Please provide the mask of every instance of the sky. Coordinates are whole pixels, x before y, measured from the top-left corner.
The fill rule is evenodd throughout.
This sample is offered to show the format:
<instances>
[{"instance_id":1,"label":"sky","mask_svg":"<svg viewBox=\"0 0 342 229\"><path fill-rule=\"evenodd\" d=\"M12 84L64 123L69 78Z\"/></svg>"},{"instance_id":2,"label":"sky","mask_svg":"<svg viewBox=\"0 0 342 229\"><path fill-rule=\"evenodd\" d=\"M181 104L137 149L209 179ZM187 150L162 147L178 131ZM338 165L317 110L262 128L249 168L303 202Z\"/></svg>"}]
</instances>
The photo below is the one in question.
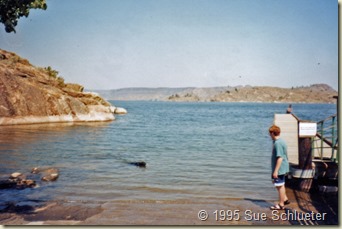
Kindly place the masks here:
<instances>
[{"instance_id":1,"label":"sky","mask_svg":"<svg viewBox=\"0 0 342 229\"><path fill-rule=\"evenodd\" d=\"M67 82L81 84L87 89L115 89L131 87L206 87L248 85L254 86L297 87L320 83L326 83L338 91L338 1L332 0L176 0L47 0L48 10L31 10L29 17L20 19L15 33L7 34L0 24L0 48L15 53L29 60L31 64L41 67L52 66Z\"/></svg>"}]
</instances>

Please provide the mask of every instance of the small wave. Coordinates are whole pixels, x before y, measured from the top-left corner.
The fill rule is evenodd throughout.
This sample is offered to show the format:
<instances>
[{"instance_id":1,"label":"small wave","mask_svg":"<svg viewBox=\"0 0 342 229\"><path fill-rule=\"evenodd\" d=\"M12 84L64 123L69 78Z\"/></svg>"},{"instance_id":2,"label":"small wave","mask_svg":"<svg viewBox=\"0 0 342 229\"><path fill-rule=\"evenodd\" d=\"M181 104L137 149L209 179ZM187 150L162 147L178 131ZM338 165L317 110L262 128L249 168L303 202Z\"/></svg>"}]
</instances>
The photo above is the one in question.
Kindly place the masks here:
<instances>
[{"instance_id":1,"label":"small wave","mask_svg":"<svg viewBox=\"0 0 342 229\"><path fill-rule=\"evenodd\" d=\"M178 194L176 193L183 194L190 194L191 192L187 190L181 189L170 189L157 187L147 186L140 186L138 187L133 187L132 189L136 190L147 191L161 193L167 193Z\"/></svg>"}]
</instances>

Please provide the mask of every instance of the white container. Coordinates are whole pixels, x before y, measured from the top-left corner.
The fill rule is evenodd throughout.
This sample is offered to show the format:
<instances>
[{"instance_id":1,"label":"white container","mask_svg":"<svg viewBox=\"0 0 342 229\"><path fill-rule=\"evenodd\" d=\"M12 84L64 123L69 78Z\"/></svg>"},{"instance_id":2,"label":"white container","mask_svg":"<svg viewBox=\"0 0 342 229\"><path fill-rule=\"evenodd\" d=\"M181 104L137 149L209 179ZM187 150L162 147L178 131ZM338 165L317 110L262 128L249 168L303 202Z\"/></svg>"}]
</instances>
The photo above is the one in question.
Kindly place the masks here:
<instances>
[{"instance_id":1,"label":"white container","mask_svg":"<svg viewBox=\"0 0 342 229\"><path fill-rule=\"evenodd\" d=\"M315 169L311 169L305 170L292 167L290 167L290 170L292 177L297 178L303 178L305 179L314 178L315 173Z\"/></svg>"}]
</instances>

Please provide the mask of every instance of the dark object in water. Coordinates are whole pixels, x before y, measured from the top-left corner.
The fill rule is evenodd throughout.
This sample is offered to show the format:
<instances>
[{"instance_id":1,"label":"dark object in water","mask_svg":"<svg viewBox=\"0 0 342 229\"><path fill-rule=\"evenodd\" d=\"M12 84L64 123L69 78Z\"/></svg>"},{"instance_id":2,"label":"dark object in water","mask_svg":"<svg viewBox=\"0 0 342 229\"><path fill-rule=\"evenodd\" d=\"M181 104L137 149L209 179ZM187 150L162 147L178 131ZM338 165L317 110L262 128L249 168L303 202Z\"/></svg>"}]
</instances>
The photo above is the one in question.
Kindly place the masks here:
<instances>
[{"instance_id":1,"label":"dark object in water","mask_svg":"<svg viewBox=\"0 0 342 229\"><path fill-rule=\"evenodd\" d=\"M17 180L13 179L7 179L9 180L4 180L0 181L0 189L19 189L32 188L36 187L36 182L34 180L18 179Z\"/></svg>"},{"instance_id":2,"label":"dark object in water","mask_svg":"<svg viewBox=\"0 0 342 229\"><path fill-rule=\"evenodd\" d=\"M136 166L142 168L146 168L146 162L142 161L138 161L140 162L129 162L128 164Z\"/></svg>"},{"instance_id":3,"label":"dark object in water","mask_svg":"<svg viewBox=\"0 0 342 229\"><path fill-rule=\"evenodd\" d=\"M15 188L16 186L16 182L15 182L11 180L3 180L1 181L0 182L0 189L4 189Z\"/></svg>"}]
</instances>

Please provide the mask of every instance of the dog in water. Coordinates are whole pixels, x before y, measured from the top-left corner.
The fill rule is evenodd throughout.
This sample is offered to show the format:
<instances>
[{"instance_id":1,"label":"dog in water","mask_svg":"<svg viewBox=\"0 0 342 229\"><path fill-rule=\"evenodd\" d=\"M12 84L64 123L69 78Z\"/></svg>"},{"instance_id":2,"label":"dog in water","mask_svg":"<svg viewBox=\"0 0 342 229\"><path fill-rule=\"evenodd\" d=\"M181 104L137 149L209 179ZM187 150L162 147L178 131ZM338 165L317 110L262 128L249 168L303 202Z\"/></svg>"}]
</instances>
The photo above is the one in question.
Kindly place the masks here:
<instances>
[{"instance_id":1,"label":"dog in water","mask_svg":"<svg viewBox=\"0 0 342 229\"><path fill-rule=\"evenodd\" d=\"M129 162L128 164L136 166L142 168L146 168L146 162L142 161L137 161L139 162Z\"/></svg>"}]
</instances>

